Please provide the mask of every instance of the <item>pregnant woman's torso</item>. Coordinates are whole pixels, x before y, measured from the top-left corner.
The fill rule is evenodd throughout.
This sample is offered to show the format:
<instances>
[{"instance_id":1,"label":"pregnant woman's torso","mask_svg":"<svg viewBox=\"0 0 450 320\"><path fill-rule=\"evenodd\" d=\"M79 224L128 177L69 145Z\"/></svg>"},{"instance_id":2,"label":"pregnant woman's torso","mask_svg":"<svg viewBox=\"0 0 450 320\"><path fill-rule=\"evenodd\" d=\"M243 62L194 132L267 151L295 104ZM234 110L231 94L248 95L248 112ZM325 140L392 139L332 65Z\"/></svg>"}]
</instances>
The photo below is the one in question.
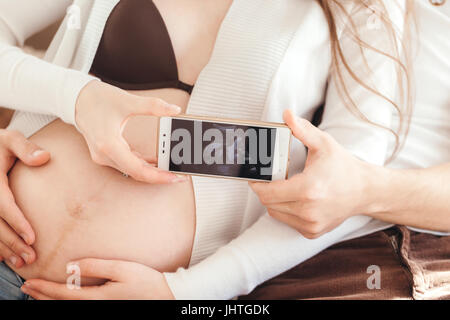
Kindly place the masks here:
<instances>
[{"instance_id":1,"label":"pregnant woman's torso","mask_svg":"<svg viewBox=\"0 0 450 320\"><path fill-rule=\"evenodd\" d=\"M92 162L84 139L74 128L58 120L48 125L30 138L53 155L50 163L40 168L29 168L18 162L10 174L10 184L17 202L36 232L36 241L34 245L37 255L37 262L14 271L26 279L36 277L64 282L67 277L66 264L71 260L87 257L128 260L146 264L162 271L171 271L180 266L188 266L192 249L195 227L195 202L191 182L168 185L150 185L137 182L110 168L98 166ZM208 1L156 0L155 4L164 20L175 54L179 80L188 84L195 84L200 72L208 62L213 49L218 31L232 1ZM157 120L150 117L136 117L129 121L123 134L133 149L146 156L155 156L157 133ZM133 94L158 97L186 109L189 99L188 91L172 88L132 91ZM135 53L136 48L130 48L129 59L138 54L142 57L146 52ZM143 3L149 0L123 0L123 3Z\"/></svg>"}]
</instances>

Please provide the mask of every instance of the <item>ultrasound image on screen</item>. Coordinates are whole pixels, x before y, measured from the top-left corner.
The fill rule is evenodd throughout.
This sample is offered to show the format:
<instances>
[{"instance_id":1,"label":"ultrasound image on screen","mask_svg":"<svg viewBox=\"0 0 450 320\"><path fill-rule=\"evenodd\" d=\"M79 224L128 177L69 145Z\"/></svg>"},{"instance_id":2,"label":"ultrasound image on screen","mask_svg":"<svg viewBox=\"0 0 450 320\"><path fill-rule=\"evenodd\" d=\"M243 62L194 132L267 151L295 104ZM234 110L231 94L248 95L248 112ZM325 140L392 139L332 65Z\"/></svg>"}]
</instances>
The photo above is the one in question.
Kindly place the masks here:
<instances>
[{"instance_id":1,"label":"ultrasound image on screen","mask_svg":"<svg viewBox=\"0 0 450 320\"><path fill-rule=\"evenodd\" d=\"M169 171L245 178L265 180L272 180L272 173L273 157L276 134L276 129L270 128L217 123L193 120L172 119Z\"/></svg>"}]
</instances>

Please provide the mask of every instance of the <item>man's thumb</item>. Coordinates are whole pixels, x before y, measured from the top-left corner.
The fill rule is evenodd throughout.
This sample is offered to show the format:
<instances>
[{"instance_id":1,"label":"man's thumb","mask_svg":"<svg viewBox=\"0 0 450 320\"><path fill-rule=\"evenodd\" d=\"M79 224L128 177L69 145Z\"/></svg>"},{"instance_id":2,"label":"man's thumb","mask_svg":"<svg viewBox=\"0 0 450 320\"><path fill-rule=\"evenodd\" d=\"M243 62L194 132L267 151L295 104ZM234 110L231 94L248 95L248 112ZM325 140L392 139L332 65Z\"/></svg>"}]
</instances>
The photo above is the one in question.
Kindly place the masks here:
<instances>
[{"instance_id":1,"label":"man's thumb","mask_svg":"<svg viewBox=\"0 0 450 320\"><path fill-rule=\"evenodd\" d=\"M283 118L285 122L291 130L293 135L309 149L312 150L316 150L320 148L323 142L322 135L323 137L323 132L308 121L302 118L296 117L291 110L286 110L283 115Z\"/></svg>"}]
</instances>

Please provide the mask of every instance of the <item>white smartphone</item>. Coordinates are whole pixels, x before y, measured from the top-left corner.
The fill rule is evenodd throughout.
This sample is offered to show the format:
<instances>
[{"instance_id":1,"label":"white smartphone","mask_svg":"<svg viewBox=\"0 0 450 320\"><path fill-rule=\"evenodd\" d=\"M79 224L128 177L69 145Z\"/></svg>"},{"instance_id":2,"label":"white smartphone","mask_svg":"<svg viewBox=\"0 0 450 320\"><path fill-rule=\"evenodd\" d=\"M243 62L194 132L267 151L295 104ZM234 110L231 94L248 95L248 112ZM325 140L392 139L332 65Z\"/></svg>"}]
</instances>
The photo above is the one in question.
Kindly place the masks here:
<instances>
[{"instance_id":1,"label":"white smartphone","mask_svg":"<svg viewBox=\"0 0 450 320\"><path fill-rule=\"evenodd\" d=\"M283 124L276 123L245 121L230 119L182 116L175 117L161 117L159 124L158 155L158 167L179 174L185 174L268 182L278 180L286 179L288 167L291 132L289 128Z\"/></svg>"}]
</instances>

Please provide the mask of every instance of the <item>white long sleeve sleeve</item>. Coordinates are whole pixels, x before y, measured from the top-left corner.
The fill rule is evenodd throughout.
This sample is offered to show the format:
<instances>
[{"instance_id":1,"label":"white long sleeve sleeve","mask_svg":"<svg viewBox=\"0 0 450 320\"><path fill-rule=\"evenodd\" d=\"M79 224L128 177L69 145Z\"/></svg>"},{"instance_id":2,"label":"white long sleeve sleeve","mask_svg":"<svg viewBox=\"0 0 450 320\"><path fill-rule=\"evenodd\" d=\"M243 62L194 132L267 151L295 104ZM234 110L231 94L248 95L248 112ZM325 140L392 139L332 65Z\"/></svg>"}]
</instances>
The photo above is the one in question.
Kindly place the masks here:
<instances>
[{"instance_id":1,"label":"white long sleeve sleeve","mask_svg":"<svg viewBox=\"0 0 450 320\"><path fill-rule=\"evenodd\" d=\"M24 41L29 37L62 18L66 12L67 8L72 1L66 0L0 0L0 105L12 109L56 116L69 123L74 124L75 106L79 93L86 84L95 78L81 72L61 67L24 53L19 47L23 45Z\"/></svg>"},{"instance_id":2,"label":"white long sleeve sleeve","mask_svg":"<svg viewBox=\"0 0 450 320\"><path fill-rule=\"evenodd\" d=\"M166 273L165 276L174 295L177 299L230 299L236 296L249 293L258 285L310 258L330 246L340 241L348 235L350 231L365 225L369 219L361 216L349 219L334 230L318 239L309 240L300 235L297 231L265 215L256 223L236 239L226 246L221 248L214 254L198 264L188 269L180 269L175 273Z\"/></svg>"},{"instance_id":3,"label":"white long sleeve sleeve","mask_svg":"<svg viewBox=\"0 0 450 320\"><path fill-rule=\"evenodd\" d=\"M365 216L352 217L330 232L317 239L309 240L288 226L282 224L265 214L249 228L228 244L197 264L187 269L181 268L173 273L164 273L170 287L176 299L228 299L251 292L259 284L284 272L315 255L330 246L345 239L368 224L371 219ZM346 107L337 90L338 84L331 78L327 88L325 111L321 128L329 133L340 143L358 157L368 162L382 165L386 159L389 135L388 131L372 125L358 118ZM361 58L359 48L348 34L343 33L341 39L345 56L359 75L363 75L368 63L370 71L364 78L389 98L395 101L397 81L395 63L384 56L365 49L366 59ZM351 79L349 74L344 74L349 92L357 104L360 111L370 120L380 125L389 127L391 124L392 106L389 102L366 89ZM380 31L364 28L364 24L367 20L367 16L355 20L365 33L365 40L370 39L373 46L382 49L386 47L386 38L380 37ZM304 156L300 153L291 154L291 158Z\"/></svg>"}]
</instances>

